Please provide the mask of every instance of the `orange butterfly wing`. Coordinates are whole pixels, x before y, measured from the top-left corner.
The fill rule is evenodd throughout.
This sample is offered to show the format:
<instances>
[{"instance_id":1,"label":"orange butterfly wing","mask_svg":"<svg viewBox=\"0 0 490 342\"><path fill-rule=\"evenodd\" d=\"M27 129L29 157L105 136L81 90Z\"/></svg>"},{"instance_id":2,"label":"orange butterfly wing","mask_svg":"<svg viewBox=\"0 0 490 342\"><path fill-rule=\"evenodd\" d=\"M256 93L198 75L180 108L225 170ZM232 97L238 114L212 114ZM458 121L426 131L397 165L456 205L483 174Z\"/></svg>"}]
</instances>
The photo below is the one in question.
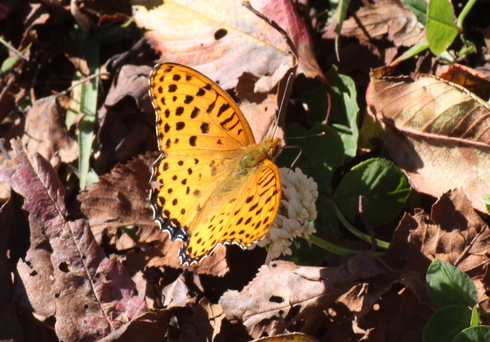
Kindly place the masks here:
<instances>
[{"instance_id":1,"label":"orange butterfly wing","mask_svg":"<svg viewBox=\"0 0 490 342\"><path fill-rule=\"evenodd\" d=\"M279 172L272 159L279 149L280 143L278 139L270 140L256 144L251 130L243 114L229 95L211 80L193 69L177 64L164 63L156 66L150 75L150 93L157 115L157 133L159 148L162 153L153 166L152 183L155 187L151 190L150 201L157 221L162 229L167 230L173 240L179 239L184 242L179 254L183 265L197 262L211 253L218 244L234 243L244 247L260 239L269 229L279 206L281 193Z\"/></svg>"}]
</instances>

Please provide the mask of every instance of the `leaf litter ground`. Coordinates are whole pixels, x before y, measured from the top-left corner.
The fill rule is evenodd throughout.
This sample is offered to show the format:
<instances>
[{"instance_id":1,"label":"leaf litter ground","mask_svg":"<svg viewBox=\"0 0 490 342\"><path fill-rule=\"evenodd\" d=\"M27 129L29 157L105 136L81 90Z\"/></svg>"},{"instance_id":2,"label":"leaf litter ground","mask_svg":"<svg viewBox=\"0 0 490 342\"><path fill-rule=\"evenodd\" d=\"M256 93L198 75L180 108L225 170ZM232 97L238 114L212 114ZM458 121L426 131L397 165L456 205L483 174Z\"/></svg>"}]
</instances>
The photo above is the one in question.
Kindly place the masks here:
<instances>
[{"instance_id":1,"label":"leaf litter ground","mask_svg":"<svg viewBox=\"0 0 490 342\"><path fill-rule=\"evenodd\" d=\"M12 70L0 76L0 134L9 153L3 154L0 169L1 186L0 281L2 304L0 314L8 324L0 324L0 337L19 341L81 341L230 340L244 341L284 332L302 331L320 340L420 341L424 325L436 308L427 295L425 273L432 259L446 260L470 275L477 287L480 308L489 312L488 218L475 211L467 193L457 190L438 193L436 202L427 201L394 222L390 250L381 258L368 251L350 259L327 257L321 266L301 266L288 261L276 261L264 266L265 253L263 249L244 251L234 247L219 248L199 265L181 269L176 256L181 242L173 242L156 228L147 199L151 165L157 156L153 111L147 95L147 77L152 65L166 49L133 26L119 33L116 39L101 42L101 85L96 136L97 151L90 160L100 180L83 191L79 190L73 162L79 157L74 127L66 128L65 121L70 99L64 92L71 86L75 70L87 70L87 58L73 41L74 24L93 23L100 31L107 24L117 26L131 13L128 6L96 2L78 11L70 12L67 5L60 2L51 4L10 3L0 11L1 37L22 51L31 42L31 48ZM416 23L410 12L402 10L395 19L387 9L401 5L393 2L382 2L374 6L360 6L358 15L371 37L364 37L351 18L345 24L340 52L339 70L355 79L361 105L371 68L390 63L403 47L419 41L420 31L408 29ZM246 53L203 54L208 61L228 66L209 76L227 83L227 89L239 89L240 97L249 99L247 112L262 111L270 104L253 102L265 98L274 106L275 84L280 77L273 66L260 71L266 49L251 57ZM324 74L334 60L332 26L321 20L322 16L308 16L298 10L288 30L299 51L301 78L297 83L314 88L313 77L328 87ZM283 1L272 10L269 1L256 5L280 24L294 12L289 2ZM260 91L254 88L259 78L240 78L248 68L267 76ZM333 238L350 246L357 245L350 237L333 234ZM174 49L171 53L184 59L183 63L195 63L190 56ZM251 120L254 129L265 131L260 119ZM305 111L291 105L299 114L293 121L302 121ZM299 12L314 29L309 31L299 19ZM406 74L424 66L408 63ZM293 91L293 100L302 96L298 85ZM323 8L313 4L312 10L322 14ZM385 18L376 24L369 20L374 17ZM163 45L169 44L166 37L159 38ZM253 51L253 45L243 45L247 51ZM441 66L428 57L426 63ZM189 39L199 42L190 30ZM224 46L233 46L229 41L223 40Z\"/></svg>"}]
</instances>

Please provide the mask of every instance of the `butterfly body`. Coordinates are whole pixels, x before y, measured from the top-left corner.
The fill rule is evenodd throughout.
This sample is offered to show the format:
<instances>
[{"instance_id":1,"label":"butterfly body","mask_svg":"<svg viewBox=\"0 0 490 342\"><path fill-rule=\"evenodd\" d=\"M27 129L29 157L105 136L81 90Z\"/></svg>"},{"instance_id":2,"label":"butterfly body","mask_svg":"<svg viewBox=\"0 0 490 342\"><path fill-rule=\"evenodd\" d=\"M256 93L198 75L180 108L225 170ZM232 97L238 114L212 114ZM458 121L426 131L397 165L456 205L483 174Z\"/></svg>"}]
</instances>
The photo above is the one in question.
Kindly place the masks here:
<instances>
[{"instance_id":1,"label":"butterfly body","mask_svg":"<svg viewBox=\"0 0 490 342\"><path fill-rule=\"evenodd\" d=\"M150 77L150 93L157 115L157 134L159 147L162 153L153 166L152 185L150 200L156 220L162 229L168 231L172 240L179 239L183 241L179 256L183 264L197 262L211 253L218 244L235 244L245 247L261 238L269 229L279 206L281 193L279 172L273 161L280 149L280 139L267 139L263 142L257 143L243 114L228 94L208 78L193 69L177 64L164 63L156 66Z\"/></svg>"}]
</instances>

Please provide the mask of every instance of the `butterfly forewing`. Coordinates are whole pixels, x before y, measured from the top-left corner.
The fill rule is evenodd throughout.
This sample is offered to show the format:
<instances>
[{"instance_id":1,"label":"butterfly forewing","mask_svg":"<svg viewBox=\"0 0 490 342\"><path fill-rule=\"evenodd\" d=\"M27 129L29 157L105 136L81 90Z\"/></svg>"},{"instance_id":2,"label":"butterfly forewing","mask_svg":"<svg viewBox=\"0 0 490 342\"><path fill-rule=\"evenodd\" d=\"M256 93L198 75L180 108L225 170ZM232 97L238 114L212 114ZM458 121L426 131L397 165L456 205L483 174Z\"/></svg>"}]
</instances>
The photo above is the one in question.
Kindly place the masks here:
<instances>
[{"instance_id":1,"label":"butterfly forewing","mask_svg":"<svg viewBox=\"0 0 490 342\"><path fill-rule=\"evenodd\" d=\"M166 154L187 155L221 152L245 148L247 146L255 143L252 132L246 120L240 110L228 94L205 76L190 68L175 64L160 64L155 67L150 77L150 92L153 104L157 113L157 131L159 146Z\"/></svg>"}]
</instances>

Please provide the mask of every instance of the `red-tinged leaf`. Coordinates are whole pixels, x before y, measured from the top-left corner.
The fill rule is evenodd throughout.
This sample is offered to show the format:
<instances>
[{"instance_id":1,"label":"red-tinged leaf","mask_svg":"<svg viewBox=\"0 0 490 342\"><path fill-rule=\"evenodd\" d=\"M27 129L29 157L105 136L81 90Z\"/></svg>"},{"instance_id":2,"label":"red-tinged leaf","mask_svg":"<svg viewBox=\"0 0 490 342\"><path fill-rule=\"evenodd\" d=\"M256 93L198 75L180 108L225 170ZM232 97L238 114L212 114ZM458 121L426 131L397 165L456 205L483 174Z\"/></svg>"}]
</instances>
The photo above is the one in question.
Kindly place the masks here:
<instances>
[{"instance_id":1,"label":"red-tinged leaf","mask_svg":"<svg viewBox=\"0 0 490 342\"><path fill-rule=\"evenodd\" d=\"M253 7L268 18L274 21L287 33L294 45L298 53L299 65L298 71L305 74L309 78L318 78L325 82L327 82L323 73L316 60L315 52L311 40L311 34L302 19L298 14L292 1L288 0L252 0L251 3Z\"/></svg>"},{"instance_id":2,"label":"red-tinged leaf","mask_svg":"<svg viewBox=\"0 0 490 342\"><path fill-rule=\"evenodd\" d=\"M128 318L135 317L144 307L143 300L134 294L134 285L120 264L115 259L107 259L95 241L85 220L67 220L68 213L64 203L64 189L50 164L37 153L33 156L36 166L35 169L17 141L12 141L15 153L14 158L0 165L0 180L9 183L15 191L25 198L24 209L29 212L29 218L31 233L31 244L24 261L19 261L18 269L20 280L25 288L25 296L35 313L46 317L54 316L56 320L55 330L59 340L70 341L91 340L103 337L111 331L125 324Z\"/></svg>"},{"instance_id":3,"label":"red-tinged leaf","mask_svg":"<svg viewBox=\"0 0 490 342\"><path fill-rule=\"evenodd\" d=\"M149 30L146 35L157 51L161 52L165 61L178 62L195 68L218 81L224 89L235 88L239 76L245 71L250 72L260 77L272 75L283 65L291 66L291 58L288 52L290 50L283 37L278 31L243 6L242 0L222 0L210 2L203 0L179 0L175 1L166 1L160 6L149 10L142 6L133 6L135 20L138 25ZM289 0L272 1L268 0L251 1L252 7L279 24L288 34L296 45L299 55L299 71L313 78L318 76L325 79L315 59L308 31Z\"/></svg>"},{"instance_id":4,"label":"red-tinged leaf","mask_svg":"<svg viewBox=\"0 0 490 342\"><path fill-rule=\"evenodd\" d=\"M438 197L450 189L462 188L476 209L485 212L486 208L483 198L485 194L490 193L490 180L488 172L490 168L490 105L458 85L430 76L422 76L416 79L405 77L380 77L372 76L371 82L367 95L367 101L372 112L385 126L382 137L385 145L393 159L407 174L413 187L418 191Z\"/></svg>"},{"instance_id":5,"label":"red-tinged leaf","mask_svg":"<svg viewBox=\"0 0 490 342\"><path fill-rule=\"evenodd\" d=\"M490 100L490 77L487 75L474 69L468 67L464 65L458 64L457 63L449 66L449 68L443 73L439 74L439 78L441 78L453 83L460 85L484 100Z\"/></svg>"}]
</instances>

